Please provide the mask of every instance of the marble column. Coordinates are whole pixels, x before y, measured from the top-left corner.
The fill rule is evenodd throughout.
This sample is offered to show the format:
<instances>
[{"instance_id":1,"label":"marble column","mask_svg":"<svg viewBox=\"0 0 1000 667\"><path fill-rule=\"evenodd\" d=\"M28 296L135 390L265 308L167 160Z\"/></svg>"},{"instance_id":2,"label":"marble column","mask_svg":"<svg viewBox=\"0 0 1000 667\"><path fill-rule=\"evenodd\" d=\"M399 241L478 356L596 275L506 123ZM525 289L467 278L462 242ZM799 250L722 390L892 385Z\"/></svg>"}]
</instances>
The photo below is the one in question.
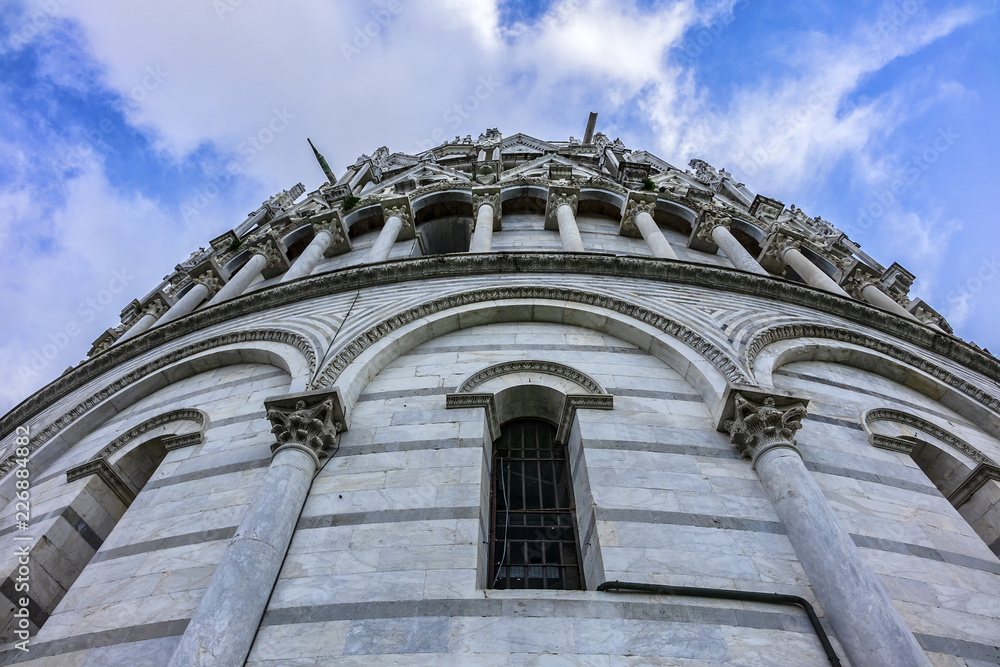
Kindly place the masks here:
<instances>
[{"instance_id":1,"label":"marble column","mask_svg":"<svg viewBox=\"0 0 1000 667\"><path fill-rule=\"evenodd\" d=\"M494 205L485 201L478 206L476 222L470 245L469 252L478 253L491 252L492 237L494 222Z\"/></svg>"},{"instance_id":2,"label":"marble column","mask_svg":"<svg viewBox=\"0 0 1000 667\"><path fill-rule=\"evenodd\" d=\"M398 215L393 215L388 217L377 238L374 244L369 250L365 259L365 263L370 263L381 262L387 260L403 226L403 219Z\"/></svg>"},{"instance_id":3,"label":"marble column","mask_svg":"<svg viewBox=\"0 0 1000 667\"><path fill-rule=\"evenodd\" d=\"M210 298L221 286L221 281L213 273L207 272L197 278L194 285L184 296L171 306L163 316L155 324L162 325L186 315L193 311L206 299Z\"/></svg>"},{"instance_id":4,"label":"marble column","mask_svg":"<svg viewBox=\"0 0 1000 667\"><path fill-rule=\"evenodd\" d=\"M785 263L792 267L797 274L810 286L843 296L850 296L845 290L801 253L798 248L800 244L789 239L780 246L780 253Z\"/></svg>"},{"instance_id":5,"label":"marble column","mask_svg":"<svg viewBox=\"0 0 1000 667\"><path fill-rule=\"evenodd\" d=\"M653 257L671 259L678 259L676 254L655 222L652 215L656 207L656 194L632 192L625 204L619 230L619 235L634 236L637 230L647 244Z\"/></svg>"},{"instance_id":6,"label":"marble column","mask_svg":"<svg viewBox=\"0 0 1000 667\"><path fill-rule=\"evenodd\" d=\"M564 251L569 252L583 252L584 248L574 213L576 195L572 195L574 203L562 202L557 203L556 213L558 228L562 245Z\"/></svg>"},{"instance_id":7,"label":"marble column","mask_svg":"<svg viewBox=\"0 0 1000 667\"><path fill-rule=\"evenodd\" d=\"M209 306L215 305L224 302L242 295L246 288L258 278L267 267L270 260L267 253L269 249L267 245L262 245L255 248L251 257L230 279L209 302Z\"/></svg>"},{"instance_id":8,"label":"marble column","mask_svg":"<svg viewBox=\"0 0 1000 667\"><path fill-rule=\"evenodd\" d=\"M166 306L158 298L145 307L142 312L142 316L117 340L115 344L123 342L137 336L151 328L157 321L160 316L167 311Z\"/></svg>"},{"instance_id":9,"label":"marble column","mask_svg":"<svg viewBox=\"0 0 1000 667\"><path fill-rule=\"evenodd\" d=\"M856 667L897 667L930 666L930 662L886 592L837 518L823 493L805 466L793 439L807 411L801 402L777 408L773 397L764 398L762 403L755 403L736 392L734 418L724 422L732 441L745 456L750 458L763 487L783 526L803 568L851 663Z\"/></svg>"},{"instance_id":10,"label":"marble column","mask_svg":"<svg viewBox=\"0 0 1000 667\"><path fill-rule=\"evenodd\" d=\"M872 280L865 278L855 278L848 283L849 289L859 298L876 307L917 322L921 321L892 298L879 289Z\"/></svg>"},{"instance_id":11,"label":"marble column","mask_svg":"<svg viewBox=\"0 0 1000 667\"><path fill-rule=\"evenodd\" d=\"M217 667L243 665L248 655L313 479L322 458L333 453L341 423L335 420L336 400L328 391L321 394L301 395L293 407L277 406L271 401L264 403L278 441L273 445L271 463L223 556L169 663L170 667Z\"/></svg>"},{"instance_id":12,"label":"marble column","mask_svg":"<svg viewBox=\"0 0 1000 667\"><path fill-rule=\"evenodd\" d=\"M343 233L338 219L334 218L327 227L323 227L316 230L314 237L302 253L285 273L279 282L284 283L310 275L321 260L330 246L343 240Z\"/></svg>"},{"instance_id":13,"label":"marble column","mask_svg":"<svg viewBox=\"0 0 1000 667\"><path fill-rule=\"evenodd\" d=\"M712 238L715 243L736 269L765 276L769 276L768 272L761 267L754 258L733 235L728 228L720 224L712 229Z\"/></svg>"}]
</instances>

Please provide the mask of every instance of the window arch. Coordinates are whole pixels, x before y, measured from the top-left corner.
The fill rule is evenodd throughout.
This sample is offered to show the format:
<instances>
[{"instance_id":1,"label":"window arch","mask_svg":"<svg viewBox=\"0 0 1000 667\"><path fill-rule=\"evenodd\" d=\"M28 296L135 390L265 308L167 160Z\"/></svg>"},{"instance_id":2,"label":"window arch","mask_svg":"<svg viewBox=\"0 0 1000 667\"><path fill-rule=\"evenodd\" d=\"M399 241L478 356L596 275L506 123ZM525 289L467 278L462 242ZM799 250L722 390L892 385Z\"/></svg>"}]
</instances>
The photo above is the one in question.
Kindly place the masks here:
<instances>
[{"instance_id":1,"label":"window arch","mask_svg":"<svg viewBox=\"0 0 1000 667\"><path fill-rule=\"evenodd\" d=\"M515 419L504 424L494 446L491 476L490 588L507 589L584 589L584 582L576 522L576 513L566 445L556 442L556 427L547 421L536 419Z\"/></svg>"}]
</instances>

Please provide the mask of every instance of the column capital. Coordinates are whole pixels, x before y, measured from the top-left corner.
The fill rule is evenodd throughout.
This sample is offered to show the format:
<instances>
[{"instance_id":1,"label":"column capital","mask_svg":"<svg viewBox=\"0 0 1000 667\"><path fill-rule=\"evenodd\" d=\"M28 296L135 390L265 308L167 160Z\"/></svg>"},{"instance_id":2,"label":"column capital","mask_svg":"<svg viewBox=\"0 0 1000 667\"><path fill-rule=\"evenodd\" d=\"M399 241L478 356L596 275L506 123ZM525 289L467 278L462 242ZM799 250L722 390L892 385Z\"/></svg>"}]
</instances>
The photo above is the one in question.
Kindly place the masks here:
<instances>
[{"instance_id":1,"label":"column capital","mask_svg":"<svg viewBox=\"0 0 1000 667\"><path fill-rule=\"evenodd\" d=\"M224 283L218 275L211 271L206 271L192 280L195 284L200 284L208 288L208 294L205 299L209 299L217 293Z\"/></svg>"},{"instance_id":2,"label":"column capital","mask_svg":"<svg viewBox=\"0 0 1000 667\"><path fill-rule=\"evenodd\" d=\"M865 288L869 286L874 286L878 289L878 277L866 270L865 265L859 263L853 267L851 271L845 274L841 279L840 283L844 290L854 298L865 302L865 300L862 295Z\"/></svg>"},{"instance_id":3,"label":"column capital","mask_svg":"<svg viewBox=\"0 0 1000 667\"><path fill-rule=\"evenodd\" d=\"M331 234L332 239L323 256L331 257L351 251L351 243L346 231L341 213L335 210L330 210L308 220L315 235L325 231Z\"/></svg>"},{"instance_id":4,"label":"column capital","mask_svg":"<svg viewBox=\"0 0 1000 667\"><path fill-rule=\"evenodd\" d=\"M501 191L499 186L486 186L484 187L472 187L473 218L475 219L478 214L478 210L483 204L487 204L491 206L493 210L493 231L501 231Z\"/></svg>"},{"instance_id":5,"label":"column capital","mask_svg":"<svg viewBox=\"0 0 1000 667\"><path fill-rule=\"evenodd\" d=\"M276 442L271 446L272 454L288 444L308 448L319 460L335 453L337 446L336 435L345 429L343 404L339 391L334 389L315 392L306 392L267 399L264 403L268 419L272 424L271 432L276 436Z\"/></svg>"},{"instance_id":6,"label":"column capital","mask_svg":"<svg viewBox=\"0 0 1000 667\"><path fill-rule=\"evenodd\" d=\"M772 225L769 236L763 245L762 251L758 259L758 263L767 270L777 275L782 275L786 264L784 256L789 249L799 249L802 244L802 240L788 230Z\"/></svg>"},{"instance_id":7,"label":"column capital","mask_svg":"<svg viewBox=\"0 0 1000 667\"><path fill-rule=\"evenodd\" d=\"M778 447L790 448L799 453L793 436L802 426L801 420L807 416L806 401L797 401L791 397L769 394L751 390L747 392L731 390L727 398L727 404L724 408L721 429L728 433L731 441L745 458L749 458L754 466L761 454L770 449Z\"/></svg>"},{"instance_id":8,"label":"column capital","mask_svg":"<svg viewBox=\"0 0 1000 667\"><path fill-rule=\"evenodd\" d=\"M400 218L402 222L402 227L397 237L397 240L409 240L415 238L414 218L411 204L409 198L405 196L393 197L381 200L380 204L382 209L383 217L385 221L394 216Z\"/></svg>"},{"instance_id":9,"label":"column capital","mask_svg":"<svg viewBox=\"0 0 1000 667\"><path fill-rule=\"evenodd\" d=\"M141 310L142 315L149 315L154 317L158 317L168 310L168 307L161 298L155 298L147 303Z\"/></svg>"},{"instance_id":10,"label":"column capital","mask_svg":"<svg viewBox=\"0 0 1000 667\"><path fill-rule=\"evenodd\" d=\"M732 217L723 211L715 209L707 209L702 212L689 238L688 245L693 249L713 253L717 251L718 247L713 237L714 228L722 226L730 230L732 222Z\"/></svg>"},{"instance_id":11,"label":"column capital","mask_svg":"<svg viewBox=\"0 0 1000 667\"><path fill-rule=\"evenodd\" d=\"M641 213L647 213L652 217L656 207L656 196L654 193L630 191L622 211L622 217L619 230L619 235L640 238L641 236L636 223L636 217Z\"/></svg>"},{"instance_id":12,"label":"column capital","mask_svg":"<svg viewBox=\"0 0 1000 667\"><path fill-rule=\"evenodd\" d=\"M557 211L561 206L566 205L570 206L575 217L578 208L579 192L578 188L573 188L561 186L550 186L548 192L544 226L546 230L558 230Z\"/></svg>"},{"instance_id":13,"label":"column capital","mask_svg":"<svg viewBox=\"0 0 1000 667\"><path fill-rule=\"evenodd\" d=\"M271 235L266 235L256 239L249 244L249 248L253 254L260 254L266 259L267 263L262 273L266 279L285 272L288 268L288 263L283 252L279 249L278 242Z\"/></svg>"}]
</instances>

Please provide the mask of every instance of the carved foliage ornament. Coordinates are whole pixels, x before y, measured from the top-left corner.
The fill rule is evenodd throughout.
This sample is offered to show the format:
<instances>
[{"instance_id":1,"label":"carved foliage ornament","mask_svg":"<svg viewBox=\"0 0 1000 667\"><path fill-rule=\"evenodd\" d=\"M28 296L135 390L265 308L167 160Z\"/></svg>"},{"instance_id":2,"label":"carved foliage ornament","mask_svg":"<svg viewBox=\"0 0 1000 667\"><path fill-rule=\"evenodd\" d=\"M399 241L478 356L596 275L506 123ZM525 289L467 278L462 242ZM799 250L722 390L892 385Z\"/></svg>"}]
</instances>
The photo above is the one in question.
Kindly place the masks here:
<instances>
[{"instance_id":1,"label":"carved foliage ornament","mask_svg":"<svg viewBox=\"0 0 1000 667\"><path fill-rule=\"evenodd\" d=\"M335 409L333 398L328 398L310 407L305 400L298 400L293 409L274 407L268 408L267 415L273 426L271 430L277 441L271 448L273 452L282 446L291 443L305 445L322 458L335 446L337 433L343 429L343 423L334 420Z\"/></svg>"},{"instance_id":2,"label":"carved foliage ornament","mask_svg":"<svg viewBox=\"0 0 1000 667\"><path fill-rule=\"evenodd\" d=\"M635 199L630 199L627 203L625 213L623 217L623 228L628 230L637 229L636 220L637 216L641 213L646 213L652 217L656 207L656 201L646 201Z\"/></svg>"},{"instance_id":3,"label":"carved foliage ornament","mask_svg":"<svg viewBox=\"0 0 1000 667\"><path fill-rule=\"evenodd\" d=\"M193 282L203 285L208 288L208 294L206 298L210 298L216 294L221 289L222 283L218 276L216 276L212 271L207 271L196 278Z\"/></svg>"},{"instance_id":4,"label":"carved foliage ornament","mask_svg":"<svg viewBox=\"0 0 1000 667\"><path fill-rule=\"evenodd\" d=\"M740 394L734 396L735 404L735 414L733 419L726 420L724 426L729 433L732 442L744 456L751 459L754 464L763 452L778 447L784 447L797 450L793 434L802 427L801 421L807 414L805 407L799 403L780 408L776 407L774 398L768 397L760 404L749 401Z\"/></svg>"}]
</instances>

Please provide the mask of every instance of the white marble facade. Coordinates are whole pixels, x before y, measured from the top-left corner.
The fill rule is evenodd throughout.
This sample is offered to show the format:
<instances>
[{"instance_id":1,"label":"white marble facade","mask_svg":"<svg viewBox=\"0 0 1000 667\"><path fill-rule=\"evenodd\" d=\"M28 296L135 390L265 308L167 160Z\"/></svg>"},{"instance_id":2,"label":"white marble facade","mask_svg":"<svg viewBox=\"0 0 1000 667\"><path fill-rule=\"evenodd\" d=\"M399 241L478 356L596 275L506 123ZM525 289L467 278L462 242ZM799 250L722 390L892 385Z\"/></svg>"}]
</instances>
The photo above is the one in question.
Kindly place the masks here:
<instances>
[{"instance_id":1,"label":"white marble facade","mask_svg":"<svg viewBox=\"0 0 1000 667\"><path fill-rule=\"evenodd\" d=\"M3 664L77 665L822 665L832 663L802 606L740 599L740 592L780 593L810 602L841 665L1000 665L1000 363L954 336L940 315L907 294L912 277L900 266L882 267L827 222L752 192L699 161L693 174L598 134L583 142L551 142L490 131L414 156L378 151L310 194L300 187L271 199L243 223L194 254L95 343L90 358L4 416L0 522ZM488 581L492 447L503 420L526 416L553 421L569 455L585 590L495 590ZM29 652L18 650L17 547L30 550ZM597 589L615 581L734 592L731 597ZM30 526L18 527L16 485L22 454L29 454ZM17 426L29 428L29 442L17 453Z\"/></svg>"}]
</instances>

